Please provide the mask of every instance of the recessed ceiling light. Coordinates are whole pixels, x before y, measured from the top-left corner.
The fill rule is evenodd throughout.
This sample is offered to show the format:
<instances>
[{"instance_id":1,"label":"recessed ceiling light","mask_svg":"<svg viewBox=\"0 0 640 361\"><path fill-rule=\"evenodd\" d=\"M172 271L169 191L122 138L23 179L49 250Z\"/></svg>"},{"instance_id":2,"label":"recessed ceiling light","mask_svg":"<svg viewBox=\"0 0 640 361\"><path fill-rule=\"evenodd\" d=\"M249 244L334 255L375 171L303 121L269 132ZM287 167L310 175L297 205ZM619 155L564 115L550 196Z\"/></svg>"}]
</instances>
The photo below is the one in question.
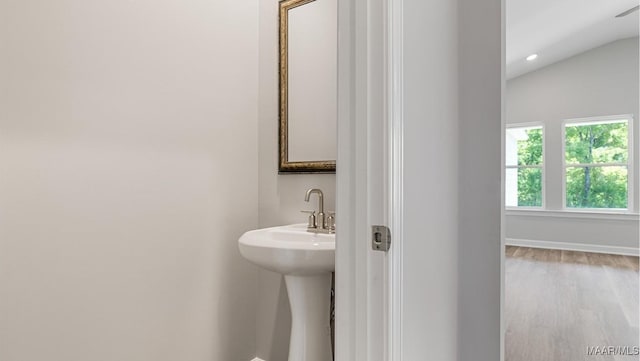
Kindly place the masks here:
<instances>
[{"instance_id":1,"label":"recessed ceiling light","mask_svg":"<svg viewBox=\"0 0 640 361\"><path fill-rule=\"evenodd\" d=\"M526 58L527 61L531 61L535 60L538 56L537 54L533 54L531 55L530 55L527 57Z\"/></svg>"}]
</instances>

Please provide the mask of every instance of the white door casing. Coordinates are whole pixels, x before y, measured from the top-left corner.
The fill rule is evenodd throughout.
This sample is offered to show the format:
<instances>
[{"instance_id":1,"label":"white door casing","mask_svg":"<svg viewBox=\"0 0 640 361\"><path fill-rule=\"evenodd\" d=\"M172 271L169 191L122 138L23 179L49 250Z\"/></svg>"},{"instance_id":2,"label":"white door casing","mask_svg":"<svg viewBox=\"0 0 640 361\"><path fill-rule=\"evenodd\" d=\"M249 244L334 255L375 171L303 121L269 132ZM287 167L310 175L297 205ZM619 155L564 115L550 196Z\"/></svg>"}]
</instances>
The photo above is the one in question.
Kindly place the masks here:
<instances>
[{"instance_id":1,"label":"white door casing","mask_svg":"<svg viewBox=\"0 0 640 361\"><path fill-rule=\"evenodd\" d=\"M439 348L451 361L456 358L457 332L456 195L457 188L455 107L457 99L455 70L455 5L445 0L432 2L391 0L348 0L339 2L339 73L337 203L340 227L337 235L336 294L336 361L394 361L423 359L427 350ZM372 224L390 225L392 234L392 246L388 254L371 251L369 231ZM450 18L426 25L445 27L444 36L442 31L429 32L428 26L419 26L425 14L438 19L443 11ZM445 71L430 64L434 44L444 50L438 61ZM407 39L415 45L431 39L433 44L413 46L408 60L402 47ZM448 205L425 204L434 196L450 197ZM433 177L431 167L445 167L440 177ZM404 72L405 64L409 65L414 78L407 82L408 74ZM407 2L412 8L413 14L402 13ZM403 117L407 110L412 116L407 123ZM407 17L414 28L406 32ZM404 95L407 91L413 97L406 102ZM409 297L405 296L405 284L409 285ZM402 191L408 184L411 194ZM436 143L443 149L429 148ZM408 152L410 156L408 161L402 157ZM431 152L432 156L424 156L423 152ZM405 243L412 248L407 253ZM404 232L411 237L408 243Z\"/></svg>"},{"instance_id":2,"label":"white door casing","mask_svg":"<svg viewBox=\"0 0 640 361\"><path fill-rule=\"evenodd\" d=\"M338 148L337 171L337 223L338 227L336 243L336 361L387 361L389 336L387 322L387 298L390 294L387 290L387 254L371 250L370 226L374 224L390 226L388 219L389 180L387 128L386 82L385 35L386 0L339 0L338 39Z\"/></svg>"},{"instance_id":3,"label":"white door casing","mask_svg":"<svg viewBox=\"0 0 640 361\"><path fill-rule=\"evenodd\" d=\"M337 238L336 331L336 361L394 361L422 359L427 348L440 348L452 360L456 358L457 334L457 265L456 261L457 189L456 77L455 58L455 5L445 0L432 2L391 0L353 0L339 2L339 105L337 210L341 220ZM392 246L388 254L371 251L369 229L374 223L391 226ZM428 31L429 26L421 26L424 14L437 18L444 12L451 19L426 24L435 27L444 27L446 31ZM445 68L429 67L434 47L443 51L437 62ZM449 197L449 204L428 204L430 197ZM405 57L404 43L408 40L413 43L409 59ZM406 3L413 7L411 16L402 11ZM404 72L405 65L410 65L413 79ZM439 177L433 177L433 169L443 168ZM404 116L407 110L412 116L407 123ZM403 96L407 91L413 97L407 101ZM432 40L432 44L418 45L424 40ZM432 149L433 144L439 145L441 149ZM403 192L408 185L411 193ZM406 242L406 232L412 237ZM407 253L405 244L412 248ZM411 31L404 30L409 23ZM404 157L408 150L408 162Z\"/></svg>"},{"instance_id":4,"label":"white door casing","mask_svg":"<svg viewBox=\"0 0 640 361\"><path fill-rule=\"evenodd\" d=\"M502 204L500 199L501 92L504 85L502 64L504 39L502 11L505 0L340 0L339 4L337 209L339 225L336 256L336 361L470 360L493 361L502 359L501 301L501 249L500 221ZM371 224L389 225L392 233L391 251L385 255L370 250L370 229Z\"/></svg>"}]
</instances>

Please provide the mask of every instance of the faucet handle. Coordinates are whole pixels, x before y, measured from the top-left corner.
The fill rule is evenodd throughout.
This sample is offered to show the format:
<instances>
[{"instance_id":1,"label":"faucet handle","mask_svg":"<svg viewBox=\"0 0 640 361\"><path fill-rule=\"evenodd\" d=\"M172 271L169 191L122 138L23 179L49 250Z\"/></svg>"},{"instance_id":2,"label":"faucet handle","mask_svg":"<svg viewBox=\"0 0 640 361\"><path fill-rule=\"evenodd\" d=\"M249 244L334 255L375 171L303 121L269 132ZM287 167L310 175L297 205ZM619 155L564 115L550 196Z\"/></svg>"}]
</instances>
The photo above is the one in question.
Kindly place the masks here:
<instances>
[{"instance_id":1,"label":"faucet handle","mask_svg":"<svg viewBox=\"0 0 640 361\"><path fill-rule=\"evenodd\" d=\"M300 212L309 214L308 219L308 228L317 228L317 226L315 210L303 210Z\"/></svg>"},{"instance_id":2,"label":"faucet handle","mask_svg":"<svg viewBox=\"0 0 640 361\"><path fill-rule=\"evenodd\" d=\"M331 211L327 212L327 216L328 215L326 219L326 227L331 233L335 232L336 227L335 224L335 213L334 211Z\"/></svg>"}]
</instances>

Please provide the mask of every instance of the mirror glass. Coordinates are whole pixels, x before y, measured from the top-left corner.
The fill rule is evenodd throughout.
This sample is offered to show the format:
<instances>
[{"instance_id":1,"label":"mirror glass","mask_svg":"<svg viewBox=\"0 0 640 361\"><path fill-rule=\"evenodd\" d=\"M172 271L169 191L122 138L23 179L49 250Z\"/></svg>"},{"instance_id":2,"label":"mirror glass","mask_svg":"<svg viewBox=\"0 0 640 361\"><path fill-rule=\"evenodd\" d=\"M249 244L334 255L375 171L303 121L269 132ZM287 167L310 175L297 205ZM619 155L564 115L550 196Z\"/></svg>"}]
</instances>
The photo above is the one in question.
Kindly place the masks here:
<instances>
[{"instance_id":1,"label":"mirror glass","mask_svg":"<svg viewBox=\"0 0 640 361\"><path fill-rule=\"evenodd\" d=\"M335 172L336 146L337 90L337 0L285 0L280 3L280 168L280 172Z\"/></svg>"}]
</instances>

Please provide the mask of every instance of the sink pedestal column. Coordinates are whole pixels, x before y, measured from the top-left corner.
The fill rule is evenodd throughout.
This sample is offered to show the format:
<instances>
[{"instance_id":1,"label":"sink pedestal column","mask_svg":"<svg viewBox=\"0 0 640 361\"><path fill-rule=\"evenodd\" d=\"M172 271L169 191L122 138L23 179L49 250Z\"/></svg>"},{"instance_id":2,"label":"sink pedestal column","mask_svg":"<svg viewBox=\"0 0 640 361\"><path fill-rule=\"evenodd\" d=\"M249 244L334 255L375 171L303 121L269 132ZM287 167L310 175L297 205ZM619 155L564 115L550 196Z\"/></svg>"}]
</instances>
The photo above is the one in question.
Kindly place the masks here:
<instances>
[{"instance_id":1,"label":"sink pedestal column","mask_svg":"<svg viewBox=\"0 0 640 361\"><path fill-rule=\"evenodd\" d=\"M292 324L288 361L332 361L331 349L330 312L331 273L321 274L321 275L306 276L284 275L292 314Z\"/></svg>"}]
</instances>

